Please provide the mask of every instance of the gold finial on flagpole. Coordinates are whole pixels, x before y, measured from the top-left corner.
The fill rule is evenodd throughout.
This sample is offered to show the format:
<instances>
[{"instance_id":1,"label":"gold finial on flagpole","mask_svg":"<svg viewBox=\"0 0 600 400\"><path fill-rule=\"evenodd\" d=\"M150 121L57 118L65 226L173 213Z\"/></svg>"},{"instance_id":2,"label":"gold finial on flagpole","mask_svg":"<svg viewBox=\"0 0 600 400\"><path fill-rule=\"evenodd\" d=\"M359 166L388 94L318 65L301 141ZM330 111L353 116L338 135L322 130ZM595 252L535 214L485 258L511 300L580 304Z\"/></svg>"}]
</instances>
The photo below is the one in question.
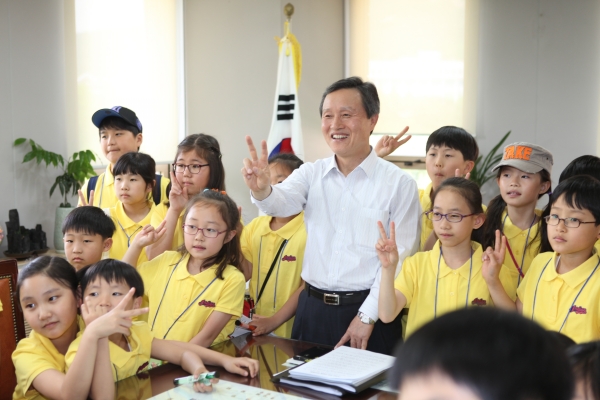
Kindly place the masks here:
<instances>
[{"instance_id":1,"label":"gold finial on flagpole","mask_svg":"<svg viewBox=\"0 0 600 400\"><path fill-rule=\"evenodd\" d=\"M284 6L284 14L286 17L287 21L290 21L292 16L294 12L294 6L290 3L289 3Z\"/></svg>"}]
</instances>

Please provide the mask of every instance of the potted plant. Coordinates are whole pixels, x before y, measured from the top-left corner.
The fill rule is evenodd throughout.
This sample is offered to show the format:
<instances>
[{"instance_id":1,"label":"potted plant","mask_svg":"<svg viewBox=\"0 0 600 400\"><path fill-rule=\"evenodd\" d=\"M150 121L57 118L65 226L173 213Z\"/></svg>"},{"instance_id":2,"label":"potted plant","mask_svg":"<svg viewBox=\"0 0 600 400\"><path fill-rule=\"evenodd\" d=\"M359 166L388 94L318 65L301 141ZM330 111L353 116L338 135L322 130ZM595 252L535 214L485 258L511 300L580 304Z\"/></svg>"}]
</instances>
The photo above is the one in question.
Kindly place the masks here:
<instances>
[{"instance_id":1,"label":"potted plant","mask_svg":"<svg viewBox=\"0 0 600 400\"><path fill-rule=\"evenodd\" d=\"M476 161L473 169L470 174L470 180L476 183L481 188L484 184L496 175L490 171L502 158L502 154L497 154L498 151L512 131L508 131L484 158L481 154Z\"/></svg>"},{"instance_id":2,"label":"potted plant","mask_svg":"<svg viewBox=\"0 0 600 400\"><path fill-rule=\"evenodd\" d=\"M63 157L59 154L44 149L38 144L31 139L19 138L14 141L13 146L19 146L29 144L32 149L24 155L23 162L35 161L38 165L43 162L47 168L49 165L62 168L62 174L57 177L50 190L50 197L54 192L57 186L62 196L62 202L56 211L54 235L54 246L57 251L64 251L64 244L62 240L62 223L67 214L74 208L69 202L68 195L77 195L78 191L82 186L85 180L95 174L91 163L96 160L94 153L89 150L76 152L70 157L66 163Z\"/></svg>"}]
</instances>

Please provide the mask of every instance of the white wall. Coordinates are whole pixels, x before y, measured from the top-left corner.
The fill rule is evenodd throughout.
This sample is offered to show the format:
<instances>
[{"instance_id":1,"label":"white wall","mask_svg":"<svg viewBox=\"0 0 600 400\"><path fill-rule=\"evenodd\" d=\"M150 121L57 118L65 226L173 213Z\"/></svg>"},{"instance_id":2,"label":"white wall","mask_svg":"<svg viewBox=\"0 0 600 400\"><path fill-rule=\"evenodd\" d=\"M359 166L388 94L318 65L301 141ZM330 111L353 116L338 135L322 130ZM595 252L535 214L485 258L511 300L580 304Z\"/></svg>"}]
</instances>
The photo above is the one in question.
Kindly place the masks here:
<instances>
[{"instance_id":1,"label":"white wall","mask_svg":"<svg viewBox=\"0 0 600 400\"><path fill-rule=\"evenodd\" d=\"M187 133L205 133L215 136L221 145L226 173L227 192L243 207L244 220L248 221L258 214L256 208L250 203L249 194L241 176L242 160L249 155L243 138L249 134L256 142L267 138L271 122L276 83L278 48L274 37L283 35L283 7L289 1L251 0L186 0L184 4ZM343 0L294 0L295 12L292 18L291 30L296 36L302 47L303 67L298 97L301 111L306 157L309 161L328 156L330 152L321 135L318 108L322 93L328 85L344 76Z\"/></svg>"},{"instance_id":2,"label":"white wall","mask_svg":"<svg viewBox=\"0 0 600 400\"><path fill-rule=\"evenodd\" d=\"M69 1L57 0L36 1L32 0L0 0L0 171L0 226L5 229L9 209L18 208L22 225L32 229L39 222L47 234L48 241L52 247L55 208L60 204L60 197L56 192L50 200L47 193L59 171L53 168L47 169L31 164L20 164L25 151L12 148L12 142L19 137L31 138L47 149L65 155L67 151L72 125L67 122L72 111L66 108L73 103L67 100L67 92L73 89L74 76L67 77L65 42L73 38L65 36L65 27L73 23L67 19L73 14ZM6 240L0 248L6 250Z\"/></svg>"},{"instance_id":3,"label":"white wall","mask_svg":"<svg viewBox=\"0 0 600 400\"><path fill-rule=\"evenodd\" d=\"M481 0L479 48L479 92L477 104L477 139L482 150L486 153L506 131L512 130L509 142L528 141L542 145L554 154L553 176L555 183L564 167L573 159L584 154L597 154L598 120L600 80L600 2L596 0L565 1L561 0Z\"/></svg>"},{"instance_id":4,"label":"white wall","mask_svg":"<svg viewBox=\"0 0 600 400\"><path fill-rule=\"evenodd\" d=\"M555 154L554 179L573 158L583 154L597 154L600 75L600 0L480 0L479 81L477 108L477 138L485 154L507 130L513 130L510 141L532 141L546 147ZM48 191L58 171L20 164L24 152L10 145L18 137L31 137L50 150L64 154L72 153L78 145L72 116L78 106L72 94L76 87L73 48L73 0L0 0L0 179L0 224L3 228L10 208L19 208L23 225L30 227L41 222L51 244L55 207L61 202L57 194L48 200ZM240 176L241 161L247 153L243 138L248 133L257 140L267 138L274 98L277 56L277 47L273 38L282 34L283 24L282 10L287 1L259 0L185 0L185 24L187 133L205 132L216 136L222 145L229 193L243 206L246 221L257 215ZM292 28L302 46L304 65L299 95L308 161L330 154L320 134L318 107L321 94L327 85L343 76L343 0L296 0Z\"/></svg>"}]
</instances>

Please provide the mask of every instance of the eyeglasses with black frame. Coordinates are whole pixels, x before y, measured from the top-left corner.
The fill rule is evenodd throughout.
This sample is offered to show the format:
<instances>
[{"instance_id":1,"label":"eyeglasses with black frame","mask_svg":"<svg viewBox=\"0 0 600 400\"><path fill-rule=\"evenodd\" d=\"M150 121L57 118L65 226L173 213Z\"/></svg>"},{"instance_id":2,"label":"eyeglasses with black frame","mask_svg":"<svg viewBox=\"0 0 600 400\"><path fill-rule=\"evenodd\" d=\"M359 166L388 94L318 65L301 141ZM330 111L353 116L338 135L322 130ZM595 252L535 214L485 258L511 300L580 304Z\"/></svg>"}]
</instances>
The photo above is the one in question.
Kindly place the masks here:
<instances>
[{"instance_id":1,"label":"eyeglasses with black frame","mask_svg":"<svg viewBox=\"0 0 600 400\"><path fill-rule=\"evenodd\" d=\"M200 230L205 238L215 238L219 235L223 233L227 232L227 230L221 231L220 232L217 230L213 228L200 228L194 225L183 224L183 227L184 233L192 235L196 235Z\"/></svg>"},{"instance_id":2,"label":"eyeglasses with black frame","mask_svg":"<svg viewBox=\"0 0 600 400\"><path fill-rule=\"evenodd\" d=\"M451 223L458 223L462 221L466 217L476 215L476 213L468 214L469 215L464 215L457 213L450 213L444 214L432 210L425 212L425 214L429 220L434 221L440 221L444 218Z\"/></svg>"},{"instance_id":3,"label":"eyeglasses with black frame","mask_svg":"<svg viewBox=\"0 0 600 400\"><path fill-rule=\"evenodd\" d=\"M188 169L191 174L196 174L200 173L200 172L203 166L204 167L209 166L209 164L191 164L189 165L177 163L173 163L172 165L174 173L184 173L186 168Z\"/></svg>"},{"instance_id":4,"label":"eyeglasses with black frame","mask_svg":"<svg viewBox=\"0 0 600 400\"><path fill-rule=\"evenodd\" d=\"M559 225L560 221L563 221L565 227L570 228L578 228L581 224L585 224L596 223L596 221L582 221L576 218L559 218L557 214L552 214L544 217L547 225L551 226L555 226Z\"/></svg>"}]
</instances>

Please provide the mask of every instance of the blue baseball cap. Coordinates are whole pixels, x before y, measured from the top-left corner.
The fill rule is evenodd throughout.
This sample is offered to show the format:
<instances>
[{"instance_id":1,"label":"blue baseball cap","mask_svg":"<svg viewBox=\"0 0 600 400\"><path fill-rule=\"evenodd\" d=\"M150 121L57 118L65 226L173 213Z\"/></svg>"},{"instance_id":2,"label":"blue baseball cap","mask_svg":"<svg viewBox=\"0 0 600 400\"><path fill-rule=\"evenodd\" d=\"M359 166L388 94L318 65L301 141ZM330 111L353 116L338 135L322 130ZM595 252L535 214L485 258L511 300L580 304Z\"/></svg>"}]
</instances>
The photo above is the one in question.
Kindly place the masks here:
<instances>
[{"instance_id":1,"label":"blue baseball cap","mask_svg":"<svg viewBox=\"0 0 600 400\"><path fill-rule=\"evenodd\" d=\"M115 106L109 109L102 109L95 112L92 117L92 121L95 126L99 128L105 118L110 117L116 117L120 118L124 120L131 125L136 126L142 133L142 125L140 121L136 116L135 112L125 107L119 106Z\"/></svg>"}]
</instances>

